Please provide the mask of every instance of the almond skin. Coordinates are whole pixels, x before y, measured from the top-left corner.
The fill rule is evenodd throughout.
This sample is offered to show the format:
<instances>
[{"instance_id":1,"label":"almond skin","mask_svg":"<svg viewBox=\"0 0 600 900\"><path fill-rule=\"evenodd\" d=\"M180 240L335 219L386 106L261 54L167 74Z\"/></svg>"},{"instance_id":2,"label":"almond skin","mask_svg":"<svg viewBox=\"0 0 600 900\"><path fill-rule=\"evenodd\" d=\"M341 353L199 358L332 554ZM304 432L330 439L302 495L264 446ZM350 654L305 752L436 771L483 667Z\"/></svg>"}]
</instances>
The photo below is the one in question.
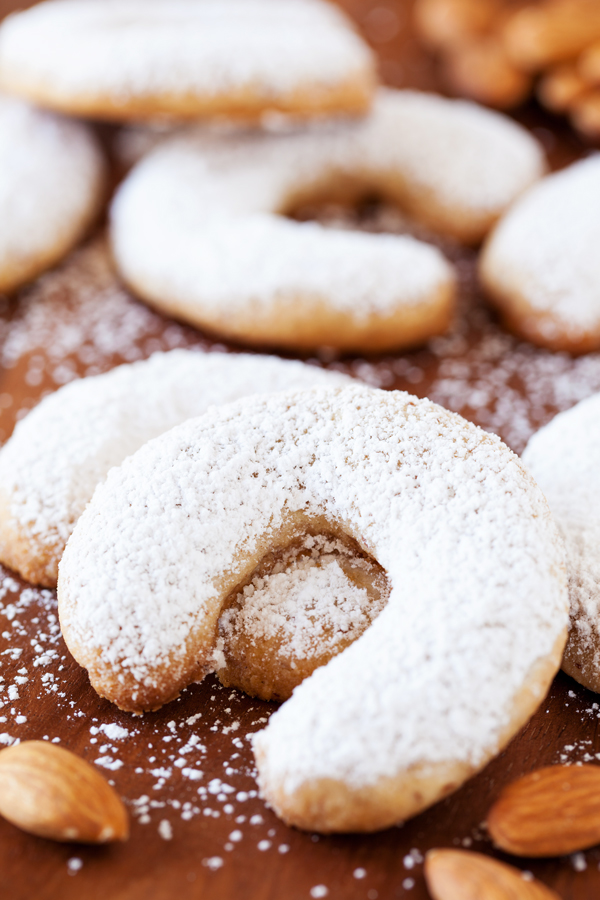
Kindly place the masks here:
<instances>
[{"instance_id":1,"label":"almond skin","mask_svg":"<svg viewBox=\"0 0 600 900\"><path fill-rule=\"evenodd\" d=\"M559 856L588 848L600 842L600 767L589 765L577 766L552 766L537 770L516 781L504 789L488 814L487 827L494 844L507 852L520 856L536 857Z\"/></svg>"},{"instance_id":2,"label":"almond skin","mask_svg":"<svg viewBox=\"0 0 600 900\"><path fill-rule=\"evenodd\" d=\"M11 747L0 752L0 814L16 826L35 835L59 841L90 843L104 843L117 840L127 840L129 833L128 815L119 796L95 768L71 752L44 741L27 741Z\"/></svg>"},{"instance_id":3,"label":"almond skin","mask_svg":"<svg viewBox=\"0 0 600 900\"><path fill-rule=\"evenodd\" d=\"M424 872L427 886L433 900L560 900L557 894L533 878L526 880L520 870L484 855L463 850L444 849L429 851L426 856Z\"/></svg>"}]
</instances>

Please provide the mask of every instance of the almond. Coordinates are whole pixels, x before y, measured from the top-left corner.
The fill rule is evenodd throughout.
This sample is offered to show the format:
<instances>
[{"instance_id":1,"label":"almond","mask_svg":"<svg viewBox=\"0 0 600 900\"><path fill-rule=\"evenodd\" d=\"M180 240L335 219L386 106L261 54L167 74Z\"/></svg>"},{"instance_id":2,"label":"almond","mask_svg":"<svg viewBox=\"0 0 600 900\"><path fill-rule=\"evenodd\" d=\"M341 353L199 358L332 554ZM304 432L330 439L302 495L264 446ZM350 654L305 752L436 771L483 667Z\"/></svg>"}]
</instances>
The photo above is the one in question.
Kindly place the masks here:
<instances>
[{"instance_id":1,"label":"almond","mask_svg":"<svg viewBox=\"0 0 600 900\"><path fill-rule=\"evenodd\" d=\"M0 752L0 814L13 824L32 834L59 841L74 841L88 843L103 843L116 840L126 840L129 832L128 817L121 799L96 769L71 752L44 741L28 741L11 747Z\"/></svg>"},{"instance_id":2,"label":"almond","mask_svg":"<svg viewBox=\"0 0 600 900\"><path fill-rule=\"evenodd\" d=\"M428 889L433 900L560 900L557 894L538 881L530 877L526 879L521 871L487 856L469 851L441 849L429 851L426 856L424 871Z\"/></svg>"},{"instance_id":3,"label":"almond","mask_svg":"<svg viewBox=\"0 0 600 900\"><path fill-rule=\"evenodd\" d=\"M539 857L563 855L590 847L600 842L600 766L553 766L537 770L516 781L504 789L488 814L487 827L494 844L505 851L522 856Z\"/></svg>"}]
</instances>

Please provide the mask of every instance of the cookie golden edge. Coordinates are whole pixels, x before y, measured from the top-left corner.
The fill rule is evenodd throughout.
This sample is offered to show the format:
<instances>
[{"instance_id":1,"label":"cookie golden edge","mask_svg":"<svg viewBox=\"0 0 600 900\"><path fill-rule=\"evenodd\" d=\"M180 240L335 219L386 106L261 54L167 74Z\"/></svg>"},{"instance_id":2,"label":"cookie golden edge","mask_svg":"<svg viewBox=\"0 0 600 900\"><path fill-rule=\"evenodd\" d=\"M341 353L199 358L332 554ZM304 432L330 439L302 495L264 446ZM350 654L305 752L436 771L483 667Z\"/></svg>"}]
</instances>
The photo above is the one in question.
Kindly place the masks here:
<instances>
[{"instance_id":1,"label":"cookie golden edge","mask_svg":"<svg viewBox=\"0 0 600 900\"><path fill-rule=\"evenodd\" d=\"M0 562L26 580L34 585L52 589L56 587L58 572L58 566L64 547L64 542L57 534L55 541L50 533L45 540L37 540L22 527L12 514L10 497L0 488Z\"/></svg>"},{"instance_id":2,"label":"cookie golden edge","mask_svg":"<svg viewBox=\"0 0 600 900\"><path fill-rule=\"evenodd\" d=\"M502 279L498 278L490 240L485 245L478 264L478 277L486 299L497 312L504 327L517 337L531 343L540 348L580 355L600 350L600 329L578 329L576 335L570 335L563 318L554 315L549 311L534 308L527 298L525 292L518 289L511 289L504 285Z\"/></svg>"},{"instance_id":3,"label":"cookie golden edge","mask_svg":"<svg viewBox=\"0 0 600 900\"><path fill-rule=\"evenodd\" d=\"M550 655L537 661L531 669L515 700L511 718L499 737L497 746L490 750L483 762L476 766L460 761L450 761L438 764L426 763L414 766L399 776L380 779L373 785L354 789L345 782L328 779L319 779L303 785L294 793L288 794L281 783L271 781L264 767L264 755L259 747L255 747L259 772L258 778L261 794L285 823L301 830L325 833L375 832L398 824L418 814L451 794L501 752L528 721L543 701L560 666L567 635L566 628L555 643Z\"/></svg>"},{"instance_id":4,"label":"cookie golden edge","mask_svg":"<svg viewBox=\"0 0 600 900\"><path fill-rule=\"evenodd\" d=\"M308 83L277 97L249 87L241 88L229 93L204 94L198 93L158 93L117 98L108 94L94 93L74 95L53 90L41 81L27 79L8 69L0 63L0 89L47 109L63 114L116 122L186 121L221 118L248 124L258 124L266 114L280 114L298 120L335 116L359 116L367 113L371 106L377 84L374 66L367 67L333 85L327 86Z\"/></svg>"},{"instance_id":5,"label":"cookie golden edge","mask_svg":"<svg viewBox=\"0 0 600 900\"><path fill-rule=\"evenodd\" d=\"M367 318L333 309L326 297L299 295L292 300L274 301L266 313L263 305L250 303L234 315L209 311L195 303L157 292L156 286L130 273L123 281L132 292L158 311L199 328L217 338L226 338L254 348L279 349L309 351L322 346L333 346L341 352L373 353L415 348L424 344L431 338L446 332L454 319L457 289L456 275L448 263L444 274L427 297L414 307L403 306L386 315L370 314Z\"/></svg>"}]
</instances>

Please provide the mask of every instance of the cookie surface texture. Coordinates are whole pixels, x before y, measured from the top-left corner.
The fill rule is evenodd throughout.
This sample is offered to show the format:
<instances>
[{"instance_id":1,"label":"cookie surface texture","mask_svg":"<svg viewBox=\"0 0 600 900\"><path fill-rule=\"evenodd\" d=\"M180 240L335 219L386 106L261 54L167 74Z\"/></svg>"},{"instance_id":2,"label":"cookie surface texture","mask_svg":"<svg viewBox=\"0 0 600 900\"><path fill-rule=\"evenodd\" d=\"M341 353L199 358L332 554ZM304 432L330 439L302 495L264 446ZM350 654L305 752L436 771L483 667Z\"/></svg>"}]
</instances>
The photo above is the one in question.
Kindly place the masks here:
<instances>
[{"instance_id":1,"label":"cookie surface texture","mask_svg":"<svg viewBox=\"0 0 600 900\"><path fill-rule=\"evenodd\" d=\"M531 438L523 454L523 462L544 492L565 540L567 552L567 570L570 600L570 630L562 668L585 687L600 693L600 559L597 551L600 541L600 479L598 473L598 461L600 457L600 394L596 394L557 416Z\"/></svg>"},{"instance_id":2,"label":"cookie surface texture","mask_svg":"<svg viewBox=\"0 0 600 900\"><path fill-rule=\"evenodd\" d=\"M600 349L600 259L597 249L600 244L600 156L595 155L546 178L527 192L502 219L490 237L481 259L480 272L482 283L492 303L498 308L508 327L520 336L541 346L578 353Z\"/></svg>"},{"instance_id":3,"label":"cookie surface texture","mask_svg":"<svg viewBox=\"0 0 600 900\"><path fill-rule=\"evenodd\" d=\"M361 122L322 126L309 131L275 135L255 132L221 137L201 132L167 141L134 168L119 191L112 208L112 245L120 272L135 292L154 306L201 327L248 343L307 349L326 344L348 351L373 351L417 345L447 327L453 309L454 275L440 251L411 237L343 231L283 218L303 203L326 198L352 202L375 192L441 232L469 240L479 240L509 203L543 172L543 158L536 142L506 118L469 104L409 91L380 90L372 114Z\"/></svg>"},{"instance_id":4,"label":"cookie surface texture","mask_svg":"<svg viewBox=\"0 0 600 900\"><path fill-rule=\"evenodd\" d=\"M96 487L112 466L118 465L146 442L191 417L204 413L212 404L222 404L254 393L278 391L321 384L343 385L351 380L345 376L292 361L269 357L175 350L168 353L157 353L148 360L121 366L105 374L74 381L45 398L16 427L14 433L0 451L0 560L29 580L50 587L56 585L58 563L69 535Z\"/></svg>"},{"instance_id":5,"label":"cookie surface texture","mask_svg":"<svg viewBox=\"0 0 600 900\"><path fill-rule=\"evenodd\" d=\"M226 601L266 554L312 531L346 534L385 569L391 588L388 604L359 639L302 683L254 740L261 788L270 805L290 824L321 831L377 830L414 814L452 791L503 747L542 700L563 653L568 615L563 546L543 495L512 452L496 438L439 407L406 394L355 386L257 397L213 409L157 438L110 472L78 522L61 560L58 589L61 626L68 646L98 692L126 710L140 711L159 707L213 666L218 619Z\"/></svg>"},{"instance_id":6,"label":"cookie surface texture","mask_svg":"<svg viewBox=\"0 0 600 900\"><path fill-rule=\"evenodd\" d=\"M10 16L0 29L0 86L42 106L75 115L120 120L150 119L163 116L184 119L220 115L256 120L266 111L284 112L303 117L333 113L363 113L369 106L376 79L374 56L339 9L321 0L134 0L87 0L86 4L67 0L47 0L33 9Z\"/></svg>"},{"instance_id":7,"label":"cookie surface texture","mask_svg":"<svg viewBox=\"0 0 600 900\"><path fill-rule=\"evenodd\" d=\"M102 155L91 132L83 125L38 110L0 94L0 291L7 292L32 279L58 261L76 244L99 211L103 196L105 170Z\"/></svg>"}]
</instances>

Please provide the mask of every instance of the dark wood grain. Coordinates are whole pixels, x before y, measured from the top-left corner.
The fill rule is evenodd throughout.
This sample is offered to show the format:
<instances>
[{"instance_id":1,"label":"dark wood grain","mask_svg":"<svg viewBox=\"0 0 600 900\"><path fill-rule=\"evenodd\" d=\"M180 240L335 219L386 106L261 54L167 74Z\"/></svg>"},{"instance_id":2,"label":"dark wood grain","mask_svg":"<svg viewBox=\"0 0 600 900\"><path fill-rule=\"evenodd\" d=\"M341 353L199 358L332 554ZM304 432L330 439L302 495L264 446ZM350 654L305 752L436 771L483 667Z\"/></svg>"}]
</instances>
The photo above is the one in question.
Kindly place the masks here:
<instances>
[{"instance_id":1,"label":"dark wood grain","mask_svg":"<svg viewBox=\"0 0 600 900\"><path fill-rule=\"evenodd\" d=\"M542 764L591 760L600 752L598 699L560 673L538 713L504 753L454 795L403 826L372 836L319 837L286 828L257 797L249 735L263 726L273 707L222 687L212 678L192 687L166 709L136 719L99 700L66 649L57 630L55 595L31 588L7 572L0 572L0 674L3 678L0 739L54 738L91 761L110 758L113 769L104 769L135 813L130 842L120 846L85 848L35 839L0 820L0 897L12 900L96 898L115 900L308 900L321 885L334 900L426 899L421 857L432 847L461 846L493 853L482 825L491 802L506 782ZM537 351L510 338L494 321L476 287L474 252L441 241L461 272L461 305L452 336L421 351L376 359L318 360L364 377L383 387L396 387L441 400L485 427L498 431L518 452L531 432L559 409L600 388L600 357L596 354L583 361ZM105 370L120 362L173 346L211 345L211 338L149 312L114 284L114 297L87 267L68 261L63 272L0 304L0 350L5 367L0 376L0 438L9 436L17 416L70 377ZM383 77L391 84L443 90L434 62L419 47L410 28L410 3L399 0L345 0L344 5L378 50ZM600 849L570 859L517 862L556 889L564 900L596 900L600 895ZM562 165L586 151L576 136L532 105L517 114L543 140L554 165ZM378 212L369 211L356 218L359 225L379 228ZM112 723L125 730L120 733L96 730ZM216 778L226 784L226 790L211 794ZM90 299L99 307L97 322L91 312ZM17 4L0 2L2 15ZM153 805L142 811L144 794Z\"/></svg>"}]
</instances>

